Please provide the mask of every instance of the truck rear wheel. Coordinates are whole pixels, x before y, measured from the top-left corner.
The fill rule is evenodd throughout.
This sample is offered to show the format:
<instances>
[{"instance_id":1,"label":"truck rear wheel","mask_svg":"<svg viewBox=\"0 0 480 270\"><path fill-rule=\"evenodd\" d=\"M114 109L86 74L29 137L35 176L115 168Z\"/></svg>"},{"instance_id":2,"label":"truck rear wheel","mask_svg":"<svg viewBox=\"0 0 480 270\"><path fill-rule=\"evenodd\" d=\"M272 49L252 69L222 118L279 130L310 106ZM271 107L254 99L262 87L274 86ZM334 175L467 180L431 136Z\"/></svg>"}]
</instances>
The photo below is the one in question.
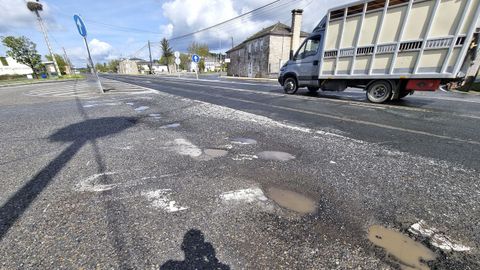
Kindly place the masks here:
<instances>
[{"instance_id":1,"label":"truck rear wheel","mask_svg":"<svg viewBox=\"0 0 480 270\"><path fill-rule=\"evenodd\" d=\"M298 85L297 80L293 77L289 77L285 79L284 86L284 92L287 94L294 94L296 93L298 89Z\"/></svg>"},{"instance_id":2,"label":"truck rear wheel","mask_svg":"<svg viewBox=\"0 0 480 270\"><path fill-rule=\"evenodd\" d=\"M366 95L368 100L373 103L383 103L388 100L391 96L392 92L392 88L391 84L387 81L381 80L377 81L375 81L369 85L368 86L366 90Z\"/></svg>"}]
</instances>

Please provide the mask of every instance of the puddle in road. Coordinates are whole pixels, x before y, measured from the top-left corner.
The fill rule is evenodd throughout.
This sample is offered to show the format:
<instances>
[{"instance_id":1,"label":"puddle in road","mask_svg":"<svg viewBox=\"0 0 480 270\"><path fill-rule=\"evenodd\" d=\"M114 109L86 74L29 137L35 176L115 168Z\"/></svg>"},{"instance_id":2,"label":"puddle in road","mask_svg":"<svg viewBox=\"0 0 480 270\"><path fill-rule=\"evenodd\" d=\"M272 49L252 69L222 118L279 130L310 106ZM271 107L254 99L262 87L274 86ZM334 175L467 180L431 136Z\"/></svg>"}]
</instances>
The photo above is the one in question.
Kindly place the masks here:
<instances>
[{"instance_id":1,"label":"puddle in road","mask_svg":"<svg viewBox=\"0 0 480 270\"><path fill-rule=\"evenodd\" d=\"M235 138L231 140L231 143L236 144L249 145L256 144L257 142L256 140L248 138Z\"/></svg>"},{"instance_id":2,"label":"puddle in road","mask_svg":"<svg viewBox=\"0 0 480 270\"><path fill-rule=\"evenodd\" d=\"M220 149L205 149L204 152L204 154L211 158L216 158L226 156L228 153L228 151Z\"/></svg>"},{"instance_id":3,"label":"puddle in road","mask_svg":"<svg viewBox=\"0 0 480 270\"><path fill-rule=\"evenodd\" d=\"M262 159L268 160L285 161L295 159L295 156L285 152L273 151L263 151L265 152L260 152L257 156Z\"/></svg>"},{"instance_id":4,"label":"puddle in road","mask_svg":"<svg viewBox=\"0 0 480 270\"><path fill-rule=\"evenodd\" d=\"M162 126L164 128L175 128L180 127L181 124L179 123L174 123L170 124Z\"/></svg>"},{"instance_id":5,"label":"puddle in road","mask_svg":"<svg viewBox=\"0 0 480 270\"><path fill-rule=\"evenodd\" d=\"M279 188L273 187L269 187L266 191L267 197L276 202L280 206L285 208L299 213L306 214L313 213L316 209L316 203L311 199L301 194L292 191L284 190Z\"/></svg>"},{"instance_id":6,"label":"puddle in road","mask_svg":"<svg viewBox=\"0 0 480 270\"><path fill-rule=\"evenodd\" d=\"M417 269L426 270L430 269L425 262L435 260L436 256L435 253L420 243L399 232L377 225L372 225L368 231L368 239L374 244L384 249L388 255L398 262L401 269Z\"/></svg>"}]
</instances>

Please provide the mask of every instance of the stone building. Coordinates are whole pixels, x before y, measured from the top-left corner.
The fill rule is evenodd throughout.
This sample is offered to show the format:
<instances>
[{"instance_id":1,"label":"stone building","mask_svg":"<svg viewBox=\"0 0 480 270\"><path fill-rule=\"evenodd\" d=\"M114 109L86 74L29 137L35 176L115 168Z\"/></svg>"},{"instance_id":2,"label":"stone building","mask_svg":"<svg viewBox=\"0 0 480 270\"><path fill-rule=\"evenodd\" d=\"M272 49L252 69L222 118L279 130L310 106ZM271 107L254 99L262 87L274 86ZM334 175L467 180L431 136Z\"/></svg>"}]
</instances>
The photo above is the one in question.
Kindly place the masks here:
<instances>
[{"instance_id":1,"label":"stone building","mask_svg":"<svg viewBox=\"0 0 480 270\"><path fill-rule=\"evenodd\" d=\"M139 69L137 63L137 61L128 59L124 60L122 60L119 64L118 73L123 74L127 74L134 75L139 74Z\"/></svg>"},{"instance_id":2,"label":"stone building","mask_svg":"<svg viewBox=\"0 0 480 270\"><path fill-rule=\"evenodd\" d=\"M247 39L237 46L227 51L227 56L230 60L227 73L230 76L251 77L255 78L264 77L276 77L281 67L290 57L291 51L296 51L303 41L309 34L300 30L301 26L302 16L303 10L292 10L292 26L290 27L281 23L277 23L260 31Z\"/></svg>"}]
</instances>

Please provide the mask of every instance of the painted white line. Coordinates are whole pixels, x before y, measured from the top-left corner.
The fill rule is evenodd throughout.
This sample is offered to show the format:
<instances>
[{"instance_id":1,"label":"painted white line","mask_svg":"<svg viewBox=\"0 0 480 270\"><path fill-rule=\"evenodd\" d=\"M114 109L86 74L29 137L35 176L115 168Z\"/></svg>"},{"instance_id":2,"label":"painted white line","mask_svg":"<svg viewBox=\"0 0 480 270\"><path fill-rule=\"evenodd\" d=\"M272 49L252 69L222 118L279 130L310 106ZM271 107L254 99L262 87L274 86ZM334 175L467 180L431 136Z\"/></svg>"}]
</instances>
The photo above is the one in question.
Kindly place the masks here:
<instances>
[{"instance_id":1,"label":"painted white line","mask_svg":"<svg viewBox=\"0 0 480 270\"><path fill-rule=\"evenodd\" d=\"M409 229L410 232L414 234L429 238L432 245L446 251L452 251L463 252L472 250L472 248L458 243L456 243L447 236L435 228L427 225L425 221L421 220L420 221L412 225Z\"/></svg>"},{"instance_id":2,"label":"painted white line","mask_svg":"<svg viewBox=\"0 0 480 270\"><path fill-rule=\"evenodd\" d=\"M147 106L141 106L134 109L136 112L142 112L149 109L149 107Z\"/></svg>"},{"instance_id":3,"label":"painted white line","mask_svg":"<svg viewBox=\"0 0 480 270\"><path fill-rule=\"evenodd\" d=\"M353 119L346 117L314 112L305 110L282 106L269 104L264 102L260 102L225 96L218 95L205 93L202 94L231 100L236 101L275 108L283 110L307 114L316 116L326 118L347 122L369 126L398 131L419 135L454 141L458 142L471 144L476 145L480 145L480 141L467 140L449 136L436 134L424 131L415 130L411 129L392 126L368 121ZM187 92L193 93L197 93L196 91L188 90L183 88L171 87L170 88L176 89ZM154 89L148 88L144 87L149 90L154 91ZM213 105L211 103L203 102L204 103Z\"/></svg>"},{"instance_id":4,"label":"painted white line","mask_svg":"<svg viewBox=\"0 0 480 270\"><path fill-rule=\"evenodd\" d=\"M232 157L232 160L239 161L247 160L252 161L250 160L258 159L258 156L254 155L244 154L240 154L234 157Z\"/></svg>"},{"instance_id":5,"label":"painted white line","mask_svg":"<svg viewBox=\"0 0 480 270\"><path fill-rule=\"evenodd\" d=\"M268 200L268 199L260 188L247 188L249 189L244 189L226 192L221 194L220 197L222 200L227 202L230 201L238 201L249 202L249 203L257 201L261 201L263 202Z\"/></svg>"},{"instance_id":6,"label":"painted white line","mask_svg":"<svg viewBox=\"0 0 480 270\"><path fill-rule=\"evenodd\" d=\"M337 103L342 103L354 106L363 107L369 107L375 109L382 108L388 108L400 110L416 111L423 112L433 112L433 111L421 108L403 107L385 104L380 104L370 105L367 103L357 101L347 100L333 99L329 98L327 99L321 99L321 101ZM245 89L220 86L208 85L201 85L204 86L227 90L252 93L265 95L279 97L283 97L287 95L281 94L263 91ZM312 98L296 95L289 95L290 98L306 100L313 101ZM170 83L180 85L184 85L186 84L194 86L198 86L198 84L188 83L185 82L179 83L171 81L167 81Z\"/></svg>"},{"instance_id":7,"label":"painted white line","mask_svg":"<svg viewBox=\"0 0 480 270\"><path fill-rule=\"evenodd\" d=\"M480 145L479 141L468 140L442 135L435 134L428 132L398 127L372 122L361 120L351 119L351 118L320 113L294 108L275 105L243 99L224 96L220 96L223 98L236 101L258 105L290 111L313 115L320 117L326 118L359 124L393 130L420 135L438 138L448 140L477 145ZM194 91L188 90L181 88L175 88L187 92L197 93ZM203 94L212 96L221 97L217 95L208 94L204 93Z\"/></svg>"},{"instance_id":8,"label":"painted white line","mask_svg":"<svg viewBox=\"0 0 480 270\"><path fill-rule=\"evenodd\" d=\"M76 185L76 190L82 192L101 192L110 190L116 187L116 185L114 184L110 184L108 185L96 183L100 177L108 176L113 174L114 176L115 172L106 172L99 174L95 174L82 181Z\"/></svg>"},{"instance_id":9,"label":"painted white line","mask_svg":"<svg viewBox=\"0 0 480 270\"><path fill-rule=\"evenodd\" d=\"M156 208L159 208L169 213L170 213L187 210L189 208L187 207L177 206L177 202L173 200L171 200L172 190L170 189L158 189L160 190L156 190L142 193L142 195L146 197L150 202L151 200L151 205Z\"/></svg>"},{"instance_id":10,"label":"painted white line","mask_svg":"<svg viewBox=\"0 0 480 270\"><path fill-rule=\"evenodd\" d=\"M201 149L189 141L185 139L176 139L172 142L168 142L167 145L167 149L168 149L177 153L181 155L193 157L191 158L197 158L201 156L203 152Z\"/></svg>"}]
</instances>

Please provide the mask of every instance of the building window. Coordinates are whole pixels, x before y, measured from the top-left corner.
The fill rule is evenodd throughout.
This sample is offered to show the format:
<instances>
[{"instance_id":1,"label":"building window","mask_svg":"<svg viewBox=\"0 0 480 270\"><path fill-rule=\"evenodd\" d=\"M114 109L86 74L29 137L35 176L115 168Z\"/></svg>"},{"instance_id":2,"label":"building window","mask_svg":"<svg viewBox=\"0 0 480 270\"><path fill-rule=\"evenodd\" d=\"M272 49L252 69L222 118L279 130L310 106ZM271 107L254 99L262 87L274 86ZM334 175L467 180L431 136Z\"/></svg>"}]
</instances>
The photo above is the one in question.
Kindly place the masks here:
<instances>
[{"instance_id":1,"label":"building window","mask_svg":"<svg viewBox=\"0 0 480 270\"><path fill-rule=\"evenodd\" d=\"M6 57L0 57L0 61L3 66L8 66L9 65L6 59Z\"/></svg>"}]
</instances>

